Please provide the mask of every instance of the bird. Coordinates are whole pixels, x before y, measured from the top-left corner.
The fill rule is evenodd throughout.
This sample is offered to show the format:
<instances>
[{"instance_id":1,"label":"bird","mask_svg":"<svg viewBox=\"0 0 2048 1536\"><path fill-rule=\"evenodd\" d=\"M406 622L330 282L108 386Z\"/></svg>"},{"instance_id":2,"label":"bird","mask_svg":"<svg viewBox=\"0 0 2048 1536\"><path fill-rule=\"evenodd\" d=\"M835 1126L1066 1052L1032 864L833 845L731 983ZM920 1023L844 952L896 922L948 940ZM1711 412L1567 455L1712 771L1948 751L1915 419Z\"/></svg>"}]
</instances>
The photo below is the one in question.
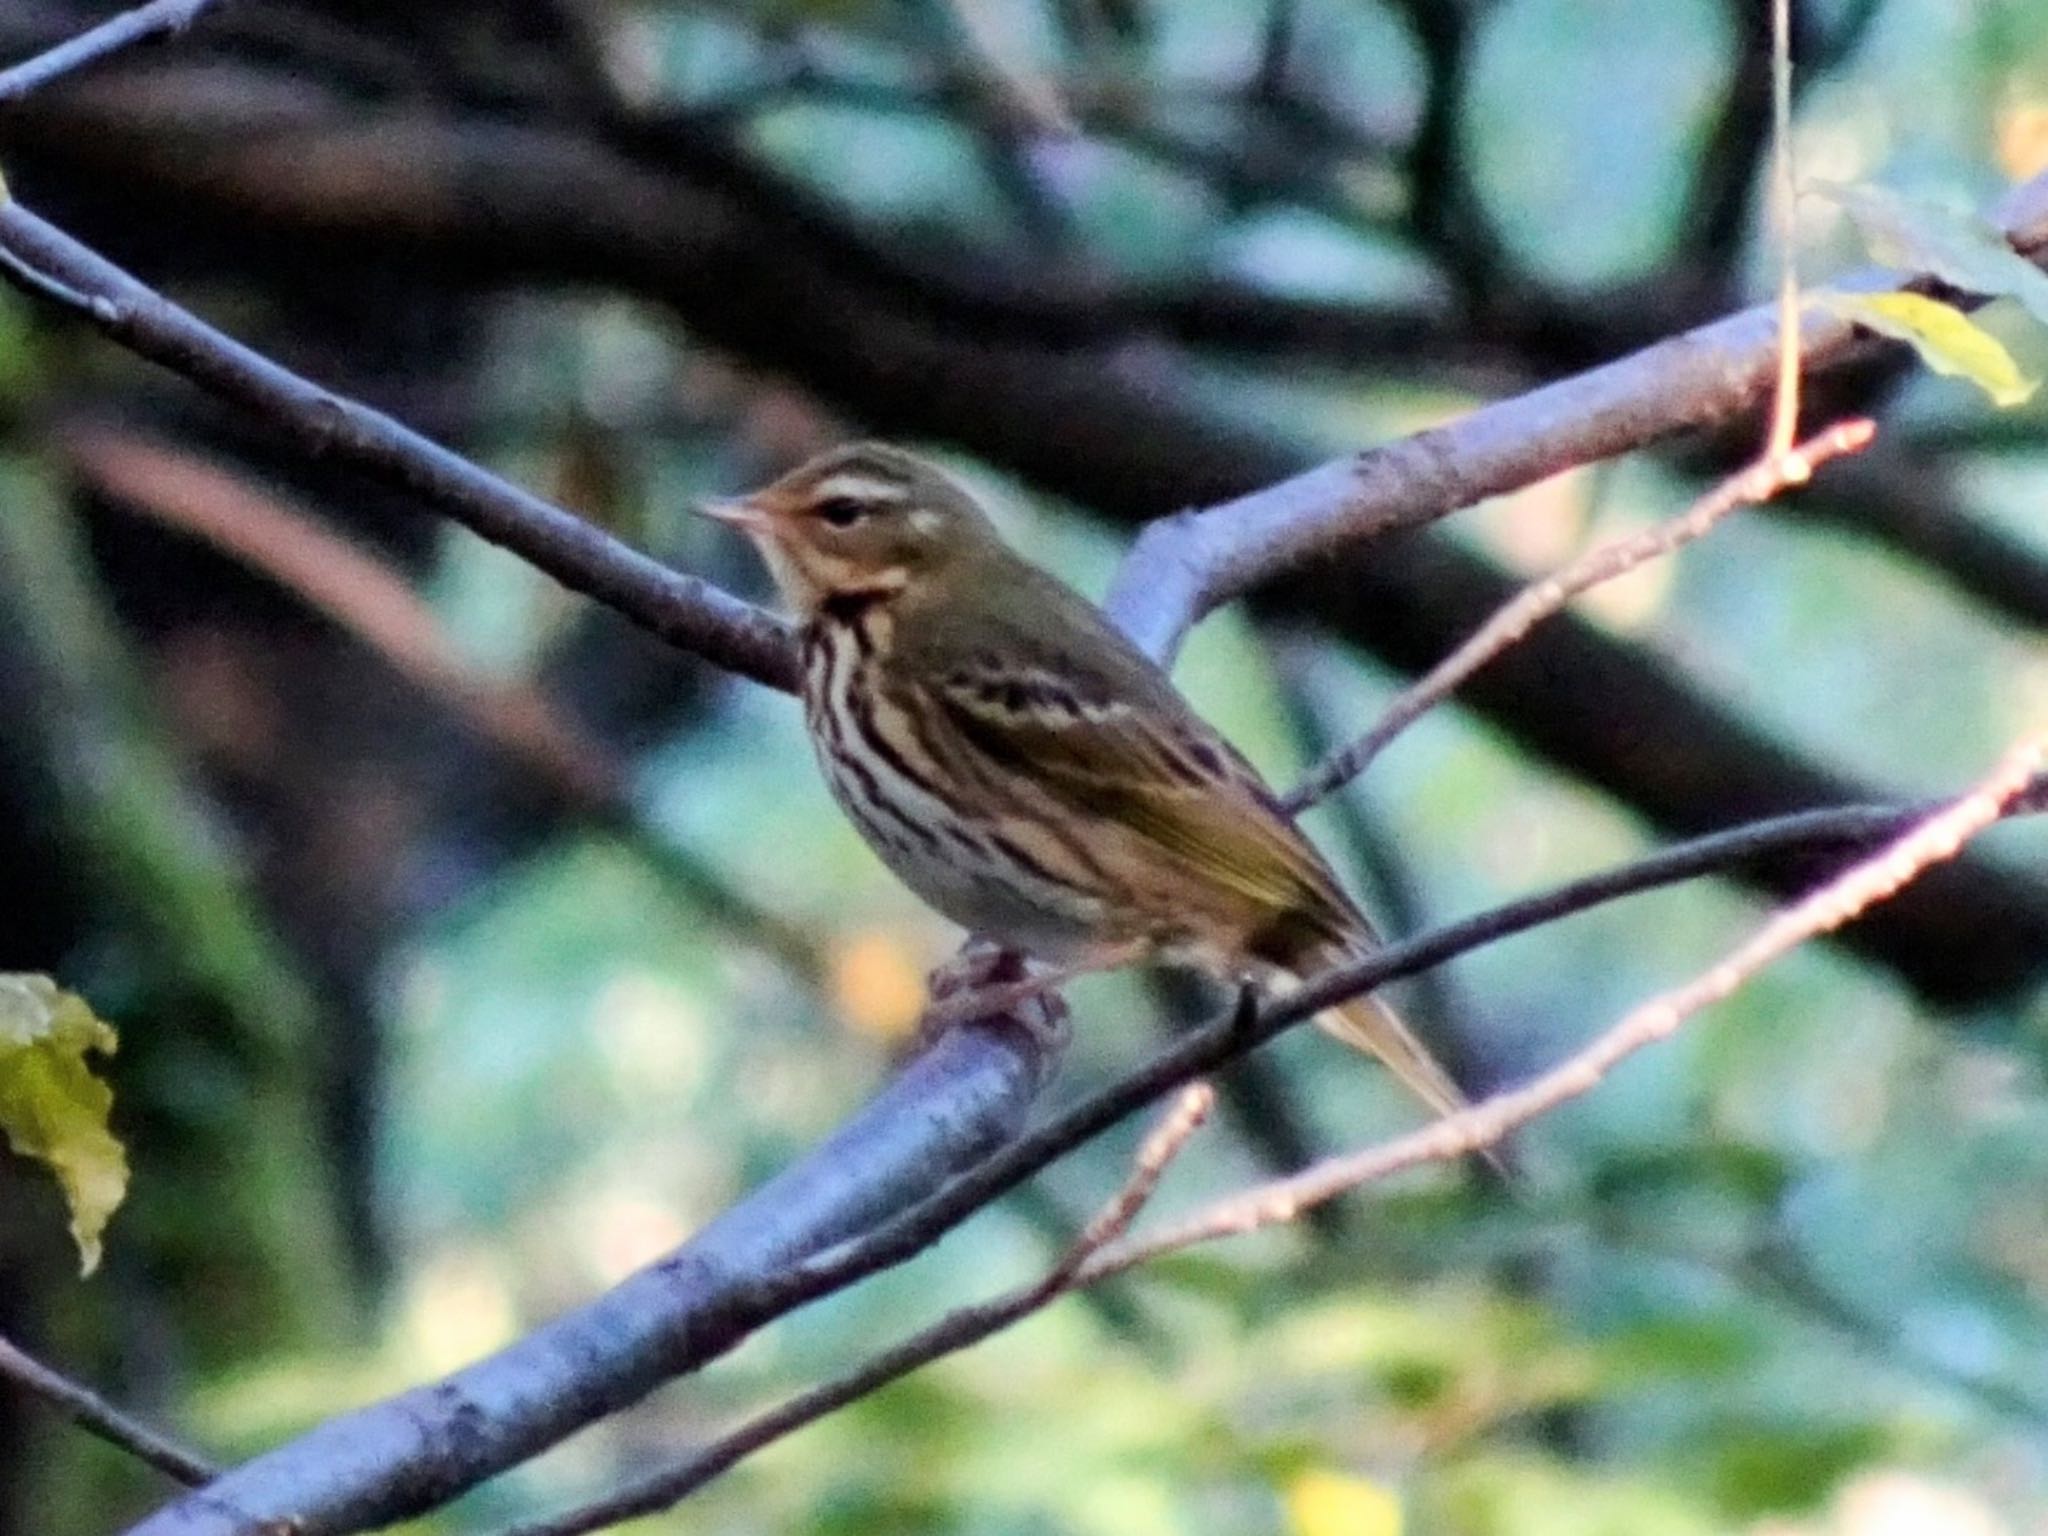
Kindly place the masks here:
<instances>
[{"instance_id":1,"label":"bird","mask_svg":"<svg viewBox=\"0 0 2048 1536\"><path fill-rule=\"evenodd\" d=\"M887 867L925 903L975 935L1039 961L1048 982L1136 963L1186 966L1275 994L1378 948L1379 936L1249 761L1191 708L1162 669L1082 595L1008 545L973 492L933 462L889 443L857 442L822 452L755 492L698 507L751 539L796 621L806 726L831 794ZM1322 1013L1317 1021L1342 1040L1379 1058L1432 1112L1449 1114L1467 1103L1456 1082L1392 1008L1368 994Z\"/></svg>"}]
</instances>

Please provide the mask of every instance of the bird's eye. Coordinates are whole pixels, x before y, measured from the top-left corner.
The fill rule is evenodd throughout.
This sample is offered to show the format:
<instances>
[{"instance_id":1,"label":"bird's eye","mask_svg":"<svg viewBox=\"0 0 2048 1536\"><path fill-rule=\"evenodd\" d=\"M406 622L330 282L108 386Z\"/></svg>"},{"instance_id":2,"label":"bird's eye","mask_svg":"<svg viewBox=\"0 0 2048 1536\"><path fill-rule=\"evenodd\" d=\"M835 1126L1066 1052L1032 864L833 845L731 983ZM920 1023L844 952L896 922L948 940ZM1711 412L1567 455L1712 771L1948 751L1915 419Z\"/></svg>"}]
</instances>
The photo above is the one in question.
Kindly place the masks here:
<instances>
[{"instance_id":1,"label":"bird's eye","mask_svg":"<svg viewBox=\"0 0 2048 1536\"><path fill-rule=\"evenodd\" d=\"M869 509L864 503L849 497L834 497L821 502L815 509L815 515L830 526L839 529L850 528L868 514Z\"/></svg>"}]
</instances>

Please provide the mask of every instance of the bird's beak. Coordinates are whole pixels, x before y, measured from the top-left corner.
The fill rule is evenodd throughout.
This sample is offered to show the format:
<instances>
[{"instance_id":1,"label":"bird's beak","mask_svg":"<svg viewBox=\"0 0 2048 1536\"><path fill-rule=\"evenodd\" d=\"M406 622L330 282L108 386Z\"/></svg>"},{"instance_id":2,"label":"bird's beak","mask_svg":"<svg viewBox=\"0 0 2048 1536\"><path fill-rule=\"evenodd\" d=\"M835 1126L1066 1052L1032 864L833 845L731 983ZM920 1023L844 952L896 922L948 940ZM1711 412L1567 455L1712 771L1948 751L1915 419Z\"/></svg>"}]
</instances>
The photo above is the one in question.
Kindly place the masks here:
<instances>
[{"instance_id":1,"label":"bird's beak","mask_svg":"<svg viewBox=\"0 0 2048 1536\"><path fill-rule=\"evenodd\" d=\"M694 508L699 514L751 533L765 532L769 525L769 518L754 502L746 498L729 498L698 503Z\"/></svg>"}]
</instances>

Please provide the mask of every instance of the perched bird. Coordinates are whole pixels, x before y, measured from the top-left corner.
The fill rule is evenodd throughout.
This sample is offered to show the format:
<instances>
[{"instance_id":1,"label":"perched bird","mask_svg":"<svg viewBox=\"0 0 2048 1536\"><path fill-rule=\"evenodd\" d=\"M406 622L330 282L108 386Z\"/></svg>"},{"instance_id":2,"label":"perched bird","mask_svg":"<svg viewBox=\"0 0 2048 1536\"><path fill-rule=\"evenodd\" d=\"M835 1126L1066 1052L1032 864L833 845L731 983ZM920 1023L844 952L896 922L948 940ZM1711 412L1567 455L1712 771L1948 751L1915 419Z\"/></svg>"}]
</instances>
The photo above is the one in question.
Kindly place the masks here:
<instances>
[{"instance_id":1,"label":"perched bird","mask_svg":"<svg viewBox=\"0 0 2048 1536\"><path fill-rule=\"evenodd\" d=\"M809 731L833 795L886 864L923 900L958 924L1070 974L1140 961L1191 965L1227 979L1282 985L1369 953L1376 934L1249 763L1190 709L1165 674L1083 597L1009 548L971 493L934 465L890 445L863 443L823 453L754 494L701 509L749 535L801 623L802 688ZM1454 1082L1393 1011L1366 996L1323 1015L1325 1028L1377 1056L1435 1112L1448 1112L1465 1102Z\"/></svg>"}]
</instances>

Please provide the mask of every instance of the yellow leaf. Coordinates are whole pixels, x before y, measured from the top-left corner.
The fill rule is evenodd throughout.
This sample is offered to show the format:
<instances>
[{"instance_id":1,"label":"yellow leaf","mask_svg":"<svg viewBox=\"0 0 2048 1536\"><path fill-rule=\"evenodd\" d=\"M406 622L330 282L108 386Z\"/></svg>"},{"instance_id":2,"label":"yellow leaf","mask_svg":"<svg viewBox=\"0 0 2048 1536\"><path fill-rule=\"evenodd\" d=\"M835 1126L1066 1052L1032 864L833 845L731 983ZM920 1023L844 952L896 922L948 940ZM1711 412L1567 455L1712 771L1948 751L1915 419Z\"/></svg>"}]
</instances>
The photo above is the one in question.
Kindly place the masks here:
<instances>
[{"instance_id":1,"label":"yellow leaf","mask_svg":"<svg viewBox=\"0 0 2048 1536\"><path fill-rule=\"evenodd\" d=\"M1326 1471L1311 1470L1294 1477L1286 1491L1285 1500L1294 1536L1400 1536L1403 1522L1400 1503L1396 1495L1376 1482Z\"/></svg>"},{"instance_id":2,"label":"yellow leaf","mask_svg":"<svg viewBox=\"0 0 2048 1536\"><path fill-rule=\"evenodd\" d=\"M2026 376L2003 345L1960 310L1940 301L1907 291L1860 294L1827 291L1812 295L1815 301L1841 315L1880 334L1906 342L1938 373L1965 378L1979 386L1999 407L2014 407L2030 399L2039 382Z\"/></svg>"},{"instance_id":3,"label":"yellow leaf","mask_svg":"<svg viewBox=\"0 0 2048 1536\"><path fill-rule=\"evenodd\" d=\"M80 1252L82 1272L89 1275L99 1263L103 1227L125 1195L128 1171L124 1147L108 1130L112 1090L94 1075L86 1059L91 1053L112 1054L118 1037L78 996L61 990L46 976L0 974L0 1129L15 1152L47 1163L58 1179L70 1209L72 1234Z\"/></svg>"}]
</instances>

